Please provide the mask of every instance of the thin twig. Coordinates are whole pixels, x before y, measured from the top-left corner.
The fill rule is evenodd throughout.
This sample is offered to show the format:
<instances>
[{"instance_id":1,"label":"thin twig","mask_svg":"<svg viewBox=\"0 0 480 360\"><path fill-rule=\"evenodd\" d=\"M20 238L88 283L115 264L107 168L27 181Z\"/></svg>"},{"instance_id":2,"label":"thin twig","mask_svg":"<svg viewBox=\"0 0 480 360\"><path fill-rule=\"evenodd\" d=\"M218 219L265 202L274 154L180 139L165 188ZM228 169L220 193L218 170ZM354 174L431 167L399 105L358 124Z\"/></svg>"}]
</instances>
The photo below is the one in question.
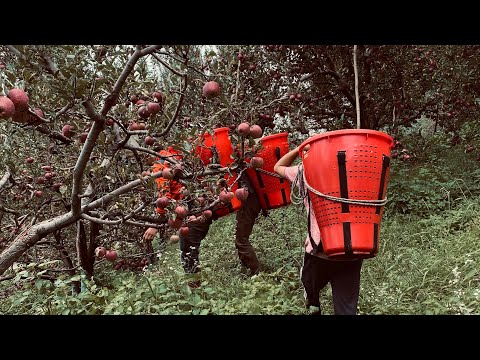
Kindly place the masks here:
<instances>
[{"instance_id":1,"label":"thin twig","mask_svg":"<svg viewBox=\"0 0 480 360\"><path fill-rule=\"evenodd\" d=\"M44 118L38 115L36 112L29 108L28 110L27 110L29 114L33 116L37 119L43 122L44 123L51 123L51 121Z\"/></svg>"},{"instance_id":2,"label":"thin twig","mask_svg":"<svg viewBox=\"0 0 480 360\"><path fill-rule=\"evenodd\" d=\"M5 207L1 205L0 206L0 211L7 212L5 213L10 213L18 216L19 214L20 213L16 211Z\"/></svg>"},{"instance_id":3,"label":"thin twig","mask_svg":"<svg viewBox=\"0 0 480 360\"><path fill-rule=\"evenodd\" d=\"M185 74L178 71L172 67L167 63L161 59L156 56L155 54L151 54L152 56L164 66L168 69L175 74L179 76L184 76Z\"/></svg>"},{"instance_id":4,"label":"thin twig","mask_svg":"<svg viewBox=\"0 0 480 360\"><path fill-rule=\"evenodd\" d=\"M169 122L164 130L160 133L156 134L152 134L153 137L162 137L166 135L170 130L177 118L180 112L184 99L188 81L188 80L186 73L183 77L182 75L183 81L183 85L181 90L181 94L174 114L172 118Z\"/></svg>"},{"instance_id":5,"label":"thin twig","mask_svg":"<svg viewBox=\"0 0 480 360\"><path fill-rule=\"evenodd\" d=\"M57 112L55 114L55 118L57 118L65 113L70 109L73 107L74 103L72 100L71 102L67 103L64 107Z\"/></svg>"},{"instance_id":6,"label":"thin twig","mask_svg":"<svg viewBox=\"0 0 480 360\"><path fill-rule=\"evenodd\" d=\"M240 78L240 74L241 60L239 59L238 61L236 85L235 93L235 97L234 101L236 104L237 100L238 93Z\"/></svg>"}]
</instances>

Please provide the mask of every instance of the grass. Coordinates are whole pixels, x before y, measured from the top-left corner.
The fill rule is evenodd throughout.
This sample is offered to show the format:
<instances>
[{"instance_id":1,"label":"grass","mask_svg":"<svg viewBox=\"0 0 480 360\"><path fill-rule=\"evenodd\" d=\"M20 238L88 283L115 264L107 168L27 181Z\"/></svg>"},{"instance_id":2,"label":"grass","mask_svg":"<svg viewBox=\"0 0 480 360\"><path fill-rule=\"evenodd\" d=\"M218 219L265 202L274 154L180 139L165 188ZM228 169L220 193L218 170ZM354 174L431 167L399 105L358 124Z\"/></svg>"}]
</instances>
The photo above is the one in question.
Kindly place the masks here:
<instances>
[{"instance_id":1,"label":"grass","mask_svg":"<svg viewBox=\"0 0 480 360\"><path fill-rule=\"evenodd\" d=\"M248 277L240 265L234 248L234 215L214 222L207 237L202 242L200 257L203 269L201 274L202 287L191 290L186 284L189 278L184 275L180 265L178 245L168 245L156 265L146 268L141 274L124 271L113 271L110 264L101 264L93 282L82 278L84 290L79 296L71 296L71 279L58 280L54 285L45 279L25 282L11 280L0 283L0 313L45 314L306 314L303 304L303 289L298 278L306 232L305 214L299 206L292 206L272 211L267 218L260 217L250 237L265 270L260 275ZM480 236L480 198L465 200L457 209L424 218L399 216L384 219L382 223L380 251L376 258L364 260L358 314L480 314L480 248L477 241ZM322 313L333 314L330 286L321 291Z\"/></svg>"}]
</instances>

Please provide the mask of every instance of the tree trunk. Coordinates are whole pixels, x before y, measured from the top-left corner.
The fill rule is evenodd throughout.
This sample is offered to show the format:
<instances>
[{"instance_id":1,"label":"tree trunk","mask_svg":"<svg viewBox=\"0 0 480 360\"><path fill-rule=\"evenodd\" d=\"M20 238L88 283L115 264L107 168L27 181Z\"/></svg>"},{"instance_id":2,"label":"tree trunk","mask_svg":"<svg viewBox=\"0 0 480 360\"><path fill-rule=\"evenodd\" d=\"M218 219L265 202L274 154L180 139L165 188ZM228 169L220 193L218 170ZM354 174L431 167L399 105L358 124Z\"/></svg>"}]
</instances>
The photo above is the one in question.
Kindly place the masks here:
<instances>
[{"instance_id":1,"label":"tree trunk","mask_svg":"<svg viewBox=\"0 0 480 360\"><path fill-rule=\"evenodd\" d=\"M93 274L93 269L89 258L87 240L85 229L84 220L79 220L77 224L77 237L76 242L78 262L85 272L87 278L91 278Z\"/></svg>"},{"instance_id":2,"label":"tree trunk","mask_svg":"<svg viewBox=\"0 0 480 360\"><path fill-rule=\"evenodd\" d=\"M61 258L64 265L67 269L71 269L72 270L67 270L67 272L70 276L74 276L76 272L75 272L73 263L68 253L65 248L64 249L63 242L61 236L60 230L56 232L54 232L54 237L56 241L57 245L56 247L58 251L59 250ZM80 293L80 281L76 281L72 283L73 291L78 294Z\"/></svg>"},{"instance_id":3,"label":"tree trunk","mask_svg":"<svg viewBox=\"0 0 480 360\"><path fill-rule=\"evenodd\" d=\"M71 212L69 212L48 220L43 221L22 231L14 240L0 255L0 276L23 254L30 248L43 238L52 233L75 222L79 218L73 216Z\"/></svg>"},{"instance_id":4,"label":"tree trunk","mask_svg":"<svg viewBox=\"0 0 480 360\"><path fill-rule=\"evenodd\" d=\"M95 254L95 248L97 247L97 243L96 239L99 234L100 234L100 230L102 226L103 225L92 222L90 222L90 233L89 237L88 254L89 262L91 266L91 274L93 275L94 270Z\"/></svg>"}]
</instances>

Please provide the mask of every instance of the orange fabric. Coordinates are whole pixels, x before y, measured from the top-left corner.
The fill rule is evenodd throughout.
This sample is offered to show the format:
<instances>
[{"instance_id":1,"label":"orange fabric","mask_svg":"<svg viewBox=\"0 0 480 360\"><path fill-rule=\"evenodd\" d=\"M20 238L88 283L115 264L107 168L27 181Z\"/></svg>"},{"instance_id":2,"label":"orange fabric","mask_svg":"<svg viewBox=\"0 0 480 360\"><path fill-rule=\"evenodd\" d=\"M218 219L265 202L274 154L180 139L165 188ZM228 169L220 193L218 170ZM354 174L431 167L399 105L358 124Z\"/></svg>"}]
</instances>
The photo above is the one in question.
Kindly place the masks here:
<instances>
[{"instance_id":1,"label":"orange fabric","mask_svg":"<svg viewBox=\"0 0 480 360\"><path fill-rule=\"evenodd\" d=\"M169 180L160 176L156 179L157 189L157 197L165 196L170 199L179 200L182 198L180 191L183 185L178 182L174 180ZM157 162L152 166L152 172L157 172L162 170L165 168L170 168L170 164L166 161L162 164ZM167 150L161 150L159 154L161 156L167 156L181 153L172 148L168 146ZM156 208L156 212L159 214L165 214L165 210L160 208ZM182 157L175 157L176 160L180 160ZM160 157L155 160L158 161L162 160Z\"/></svg>"}]
</instances>

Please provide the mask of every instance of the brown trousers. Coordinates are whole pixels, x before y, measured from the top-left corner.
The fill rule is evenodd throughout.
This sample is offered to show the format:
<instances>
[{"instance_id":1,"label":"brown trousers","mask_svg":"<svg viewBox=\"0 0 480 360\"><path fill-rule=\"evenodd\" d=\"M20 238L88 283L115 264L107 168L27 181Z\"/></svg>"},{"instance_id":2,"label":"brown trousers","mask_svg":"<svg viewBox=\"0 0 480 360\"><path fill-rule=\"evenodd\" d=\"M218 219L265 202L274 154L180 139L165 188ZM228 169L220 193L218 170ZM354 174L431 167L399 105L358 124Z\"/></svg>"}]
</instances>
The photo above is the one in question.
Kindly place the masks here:
<instances>
[{"instance_id":1,"label":"brown trousers","mask_svg":"<svg viewBox=\"0 0 480 360\"><path fill-rule=\"evenodd\" d=\"M254 223L261 209L256 193L252 190L241 208L236 214L235 244L239 259L244 266L250 269L251 273L258 273L259 262L254 249L250 242L249 237L252 231ZM181 261L186 273L195 273L200 271L199 252L201 242L206 236L214 217L212 217L202 224L193 224L189 225L190 231L186 237L180 237Z\"/></svg>"}]
</instances>

